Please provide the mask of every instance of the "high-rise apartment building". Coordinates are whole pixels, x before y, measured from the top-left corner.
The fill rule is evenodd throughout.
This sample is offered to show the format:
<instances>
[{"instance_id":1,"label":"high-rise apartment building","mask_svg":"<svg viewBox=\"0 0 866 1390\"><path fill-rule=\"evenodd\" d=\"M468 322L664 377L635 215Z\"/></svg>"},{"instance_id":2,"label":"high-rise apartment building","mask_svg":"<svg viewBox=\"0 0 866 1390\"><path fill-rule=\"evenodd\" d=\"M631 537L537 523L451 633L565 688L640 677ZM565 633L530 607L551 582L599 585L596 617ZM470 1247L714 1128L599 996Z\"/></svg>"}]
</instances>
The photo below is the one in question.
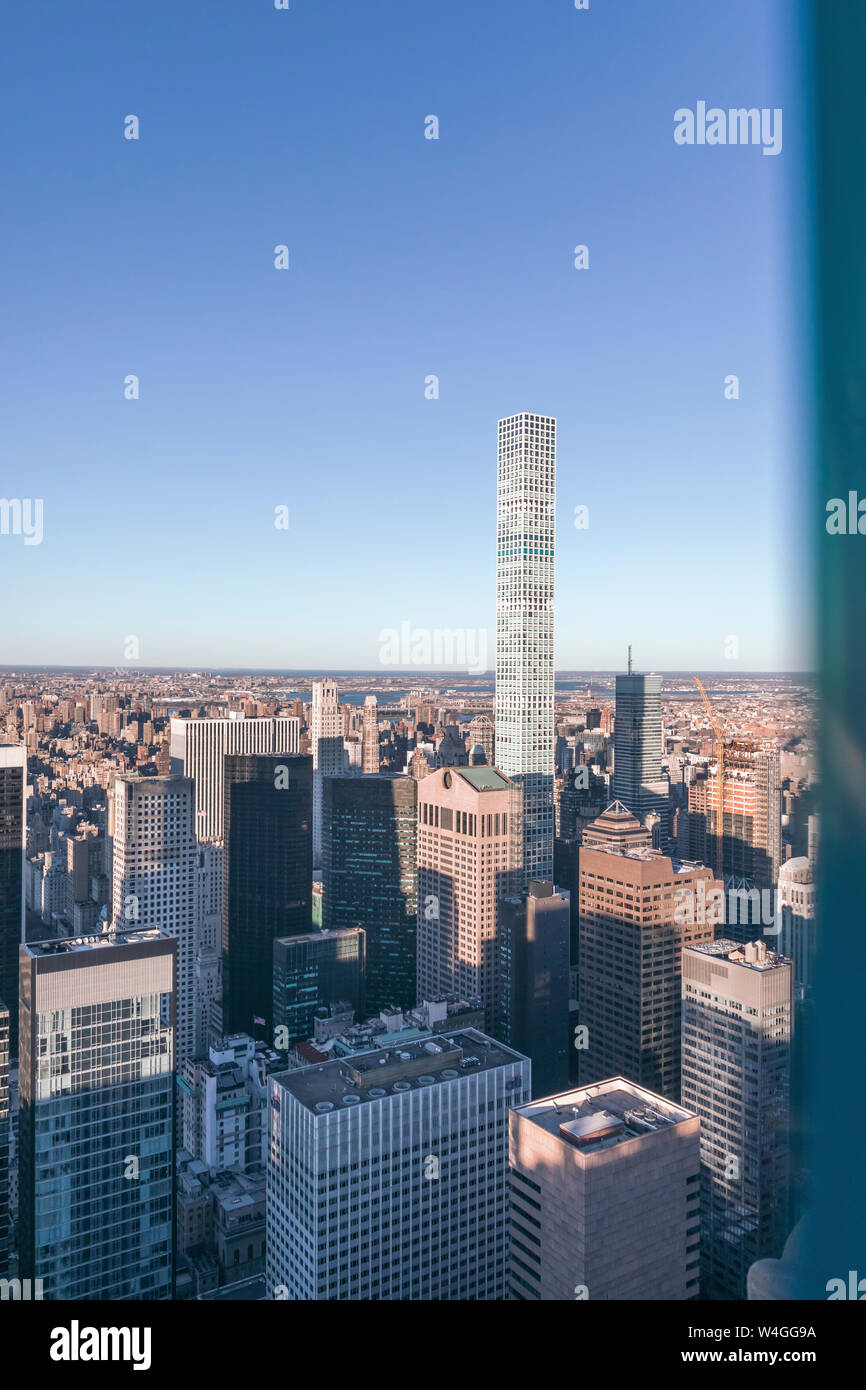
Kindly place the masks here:
<instances>
[{"instance_id":1,"label":"high-rise apartment building","mask_svg":"<svg viewBox=\"0 0 866 1390\"><path fill-rule=\"evenodd\" d=\"M685 1300L697 1297L699 1273L699 1121L694 1114L620 1076L594 1085L513 1108L510 1115L509 1294L512 1300Z\"/></svg>"},{"instance_id":2,"label":"high-rise apartment building","mask_svg":"<svg viewBox=\"0 0 866 1390\"><path fill-rule=\"evenodd\" d=\"M514 855L519 853L513 828L519 817L521 789L494 767L440 769L416 784L418 792L418 950L417 999L433 999L449 993L482 999L488 1031L495 1031L500 967L497 941L502 899L514 893Z\"/></svg>"},{"instance_id":3,"label":"high-rise apartment building","mask_svg":"<svg viewBox=\"0 0 866 1390\"><path fill-rule=\"evenodd\" d=\"M274 943L274 988L273 1023L276 1045L284 1050L295 1041L308 1039L313 1035L316 1012L343 1003L348 1004L357 1022L365 1018L365 931L357 926L276 939Z\"/></svg>"},{"instance_id":4,"label":"high-rise apartment building","mask_svg":"<svg viewBox=\"0 0 866 1390\"><path fill-rule=\"evenodd\" d=\"M515 824L523 886L531 880L553 879L554 803L554 609L556 422L554 418L522 412L499 422L498 447L497 551L497 599L495 721L496 766L523 788L522 825Z\"/></svg>"},{"instance_id":5,"label":"high-rise apartment building","mask_svg":"<svg viewBox=\"0 0 866 1390\"><path fill-rule=\"evenodd\" d=\"M126 774L114 778L113 929L120 932L141 927L162 929L178 942L176 975L177 1015L176 1057L179 1063L195 1053L200 1030L196 1016L197 850L194 821L195 811L192 779L184 777L142 777Z\"/></svg>"},{"instance_id":6,"label":"high-rise apartment building","mask_svg":"<svg viewBox=\"0 0 866 1390\"><path fill-rule=\"evenodd\" d=\"M310 727L313 776L313 859L316 868L322 865L323 778L341 776L347 771L348 761L344 745L343 719L338 699L337 684L331 677L312 682L312 701Z\"/></svg>"},{"instance_id":7,"label":"high-rise apartment building","mask_svg":"<svg viewBox=\"0 0 866 1390\"><path fill-rule=\"evenodd\" d=\"M614 739L613 793L615 800L622 803L643 825L648 814L655 813L661 817L665 842L669 831L669 787L662 775L662 757L664 746L661 704L661 677L656 674L635 674L629 665L629 673L616 675L616 705Z\"/></svg>"},{"instance_id":8,"label":"high-rise apartment building","mask_svg":"<svg viewBox=\"0 0 866 1390\"><path fill-rule=\"evenodd\" d=\"M0 998L0 1279L7 1275L10 1239L9 1184L10 1125L9 1079L9 1010Z\"/></svg>"},{"instance_id":9,"label":"high-rise apartment building","mask_svg":"<svg viewBox=\"0 0 866 1390\"><path fill-rule=\"evenodd\" d=\"M20 948L21 969L19 1163L21 1273L24 1278L43 1280L43 1298L54 1300L170 1300L174 1294L175 1034L175 957L178 943L158 928L25 945Z\"/></svg>"},{"instance_id":10,"label":"high-rise apartment building","mask_svg":"<svg viewBox=\"0 0 866 1390\"><path fill-rule=\"evenodd\" d=\"M199 840L221 842L223 837L224 777L224 759L229 754L280 753L298 753L300 722L295 716L251 718L236 710L227 718L186 719L172 717L170 725L171 774L192 777L195 787L196 833Z\"/></svg>"},{"instance_id":11,"label":"high-rise apartment building","mask_svg":"<svg viewBox=\"0 0 866 1390\"><path fill-rule=\"evenodd\" d=\"M742 740L726 746L723 785L723 846L722 863L725 879L770 890L776 887L781 859L781 822L780 757L777 749L760 748L748 741ZM717 769L715 764L705 777L696 778L688 785L688 813L681 816L680 851L705 862L718 863L717 852L718 790Z\"/></svg>"},{"instance_id":12,"label":"high-rise apartment building","mask_svg":"<svg viewBox=\"0 0 866 1390\"><path fill-rule=\"evenodd\" d=\"M26 840L26 792L27 774L26 749L23 745L0 745L0 998L5 999L9 1012L9 1040L11 1056L18 1056L18 949L24 937L24 856Z\"/></svg>"},{"instance_id":13,"label":"high-rise apartment building","mask_svg":"<svg viewBox=\"0 0 866 1390\"><path fill-rule=\"evenodd\" d=\"M680 966L682 947L713 940L716 921L714 891L723 889L706 867L674 861L654 849L632 849L619 852L599 847L581 847L579 874L579 981L580 1023L587 1028L586 1047L579 1052L579 1075L582 1082L598 1081L619 1074L672 1100L679 1099L681 999Z\"/></svg>"},{"instance_id":14,"label":"high-rise apartment building","mask_svg":"<svg viewBox=\"0 0 866 1390\"><path fill-rule=\"evenodd\" d=\"M363 712L362 740L362 770L365 775L374 775L378 773L380 768L378 713L376 696L370 695L365 697Z\"/></svg>"},{"instance_id":15,"label":"high-rise apartment building","mask_svg":"<svg viewBox=\"0 0 866 1390\"><path fill-rule=\"evenodd\" d=\"M555 890L553 883L530 882L528 895L503 901L497 938L499 966L496 1037L531 1058L534 1092L537 1096L553 1095L569 1083L569 1032L570 902L568 896Z\"/></svg>"},{"instance_id":16,"label":"high-rise apartment building","mask_svg":"<svg viewBox=\"0 0 866 1390\"><path fill-rule=\"evenodd\" d=\"M323 777L323 861L322 865L323 923L329 929L362 926L366 937L366 1009L375 1014L391 1005L407 1010L416 1004L416 959L417 890L416 875L416 799L420 785L414 778L396 774L382 773L365 777Z\"/></svg>"},{"instance_id":17,"label":"high-rise apartment building","mask_svg":"<svg viewBox=\"0 0 866 1390\"><path fill-rule=\"evenodd\" d=\"M228 1033L254 1033L256 1026L265 1028L271 1037L273 993L273 944L277 937L308 933L312 925L312 818L313 772L311 755L270 754L228 755L225 759L222 946L223 956L223 1032Z\"/></svg>"},{"instance_id":18,"label":"high-rise apartment building","mask_svg":"<svg viewBox=\"0 0 866 1390\"><path fill-rule=\"evenodd\" d=\"M306 1068L272 1078L267 1195L267 1284L269 1296L300 1300L498 1300L505 1297L506 1249L505 1242L508 1106L524 1104L530 1093L530 1065L526 1058L472 1029Z\"/></svg>"},{"instance_id":19,"label":"high-rise apartment building","mask_svg":"<svg viewBox=\"0 0 866 1390\"><path fill-rule=\"evenodd\" d=\"M779 1256L790 1229L790 1086L793 1019L791 963L768 949L762 940L742 945L726 938L684 950L682 960L682 1103L701 1117L701 1293L711 1298L745 1299L749 1266L759 1259Z\"/></svg>"}]
</instances>

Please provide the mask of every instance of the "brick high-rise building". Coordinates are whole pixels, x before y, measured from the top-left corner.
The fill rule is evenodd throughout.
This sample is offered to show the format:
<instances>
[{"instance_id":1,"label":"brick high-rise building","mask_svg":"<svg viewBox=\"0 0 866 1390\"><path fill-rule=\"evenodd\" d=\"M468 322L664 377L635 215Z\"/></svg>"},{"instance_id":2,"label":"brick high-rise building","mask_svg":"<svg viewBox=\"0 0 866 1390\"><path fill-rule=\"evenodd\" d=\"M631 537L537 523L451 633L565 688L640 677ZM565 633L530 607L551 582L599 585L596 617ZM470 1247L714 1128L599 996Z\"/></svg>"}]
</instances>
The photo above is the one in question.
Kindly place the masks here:
<instances>
[{"instance_id":1,"label":"brick high-rise building","mask_svg":"<svg viewBox=\"0 0 866 1390\"><path fill-rule=\"evenodd\" d=\"M513 1300L687 1300L697 1297L699 1273L699 1121L694 1114L620 1076L518 1107L510 1111L509 1294Z\"/></svg>"},{"instance_id":2,"label":"brick high-rise building","mask_svg":"<svg viewBox=\"0 0 866 1390\"><path fill-rule=\"evenodd\" d=\"M483 1000L487 1030L495 1030L499 975L497 938L502 899L514 893L515 820L520 814L520 788L495 768L485 767L441 769L416 784L418 791L418 999L434 999L449 992Z\"/></svg>"},{"instance_id":3,"label":"brick high-rise building","mask_svg":"<svg viewBox=\"0 0 866 1390\"><path fill-rule=\"evenodd\" d=\"M581 1082L599 1081L615 1073L672 1099L679 1099L680 1071L680 962L682 947L714 939L711 891L721 888L707 867L679 863L651 849L610 850L583 846L580 852L579 885L579 977L580 1023L588 1029L587 1046L578 1056Z\"/></svg>"}]
</instances>

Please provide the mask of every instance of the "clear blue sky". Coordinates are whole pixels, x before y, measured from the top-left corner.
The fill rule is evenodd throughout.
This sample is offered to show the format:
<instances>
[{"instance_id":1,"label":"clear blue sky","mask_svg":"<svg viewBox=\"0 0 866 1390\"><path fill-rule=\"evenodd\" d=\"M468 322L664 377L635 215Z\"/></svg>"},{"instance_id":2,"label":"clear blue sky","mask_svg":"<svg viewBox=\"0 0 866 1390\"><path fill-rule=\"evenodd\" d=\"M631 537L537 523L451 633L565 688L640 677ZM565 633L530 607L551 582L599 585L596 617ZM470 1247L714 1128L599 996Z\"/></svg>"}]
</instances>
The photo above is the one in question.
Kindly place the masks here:
<instances>
[{"instance_id":1,"label":"clear blue sky","mask_svg":"<svg viewBox=\"0 0 866 1390\"><path fill-rule=\"evenodd\" d=\"M797 552L799 438L794 281L806 254L796 216L804 158L802 97L782 0L593 0L587 13L562 0L295 0L287 13L265 0L91 0L86 4L9 2L3 24L4 197L0 496L44 499L44 543L0 535L0 662L123 664L125 637L139 637L141 665L375 668L383 627L479 628L494 632L496 418L525 409L558 416L557 666L601 669L623 664L628 640L641 668L804 668L810 657L803 635L804 569ZM710 105L784 107L784 150L777 158L750 147L677 147L672 113L705 98ZM590 269L573 269L572 247L589 245ZM291 269L274 270L274 246L289 245ZM140 400L124 400L124 377L140 376ZM740 400L724 400L726 374L740 376ZM126 115L140 117L140 140L122 138ZM573 529L576 505L590 507L589 531ZM277 505L290 507L289 531L273 527ZM424 399L427 375L440 377L440 399ZM428 114L440 119L439 141L423 138ZM728 636L739 638L740 661L724 659Z\"/></svg>"}]
</instances>

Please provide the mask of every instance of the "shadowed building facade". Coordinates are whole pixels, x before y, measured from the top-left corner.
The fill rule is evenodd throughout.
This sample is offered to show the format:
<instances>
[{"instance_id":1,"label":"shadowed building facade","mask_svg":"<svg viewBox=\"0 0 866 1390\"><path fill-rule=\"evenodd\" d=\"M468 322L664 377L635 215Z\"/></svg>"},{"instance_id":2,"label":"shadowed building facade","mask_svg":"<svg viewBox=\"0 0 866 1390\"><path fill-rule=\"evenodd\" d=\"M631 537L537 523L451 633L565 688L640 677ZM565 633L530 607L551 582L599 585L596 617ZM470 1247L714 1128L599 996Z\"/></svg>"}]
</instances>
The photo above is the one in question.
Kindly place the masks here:
<instances>
[{"instance_id":1,"label":"shadowed building facade","mask_svg":"<svg viewBox=\"0 0 866 1390\"><path fill-rule=\"evenodd\" d=\"M9 1012L10 1053L14 1058L18 1052L18 950L23 937L23 869L25 838L26 767L26 751L23 745L0 745L0 998L5 999Z\"/></svg>"},{"instance_id":2,"label":"shadowed building facade","mask_svg":"<svg viewBox=\"0 0 866 1390\"><path fill-rule=\"evenodd\" d=\"M361 777L323 777L322 854L323 925L329 930L362 926L366 937L366 1011L372 1015L392 1005L408 1010L416 1004L416 796L419 783L413 778L395 774L382 773Z\"/></svg>"},{"instance_id":3,"label":"shadowed building facade","mask_svg":"<svg viewBox=\"0 0 866 1390\"><path fill-rule=\"evenodd\" d=\"M225 758L222 945L223 957L223 1032L253 1033L254 1027L272 1029L274 941L279 937L309 933L312 923L312 822L313 768L311 755L262 754L256 755L230 755Z\"/></svg>"}]
</instances>

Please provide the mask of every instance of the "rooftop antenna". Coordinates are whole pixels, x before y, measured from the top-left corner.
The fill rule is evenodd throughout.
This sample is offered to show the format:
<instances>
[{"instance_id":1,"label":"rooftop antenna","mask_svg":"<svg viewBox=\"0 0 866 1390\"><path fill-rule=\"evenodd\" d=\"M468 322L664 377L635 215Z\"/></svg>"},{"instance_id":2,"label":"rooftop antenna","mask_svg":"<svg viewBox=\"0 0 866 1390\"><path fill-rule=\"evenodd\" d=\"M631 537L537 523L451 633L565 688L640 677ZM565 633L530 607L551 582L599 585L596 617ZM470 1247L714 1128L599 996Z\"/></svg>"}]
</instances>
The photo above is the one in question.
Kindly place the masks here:
<instances>
[{"instance_id":1,"label":"rooftop antenna","mask_svg":"<svg viewBox=\"0 0 866 1390\"><path fill-rule=\"evenodd\" d=\"M628 650L628 674L631 675L632 673L632 647L629 643Z\"/></svg>"}]
</instances>

